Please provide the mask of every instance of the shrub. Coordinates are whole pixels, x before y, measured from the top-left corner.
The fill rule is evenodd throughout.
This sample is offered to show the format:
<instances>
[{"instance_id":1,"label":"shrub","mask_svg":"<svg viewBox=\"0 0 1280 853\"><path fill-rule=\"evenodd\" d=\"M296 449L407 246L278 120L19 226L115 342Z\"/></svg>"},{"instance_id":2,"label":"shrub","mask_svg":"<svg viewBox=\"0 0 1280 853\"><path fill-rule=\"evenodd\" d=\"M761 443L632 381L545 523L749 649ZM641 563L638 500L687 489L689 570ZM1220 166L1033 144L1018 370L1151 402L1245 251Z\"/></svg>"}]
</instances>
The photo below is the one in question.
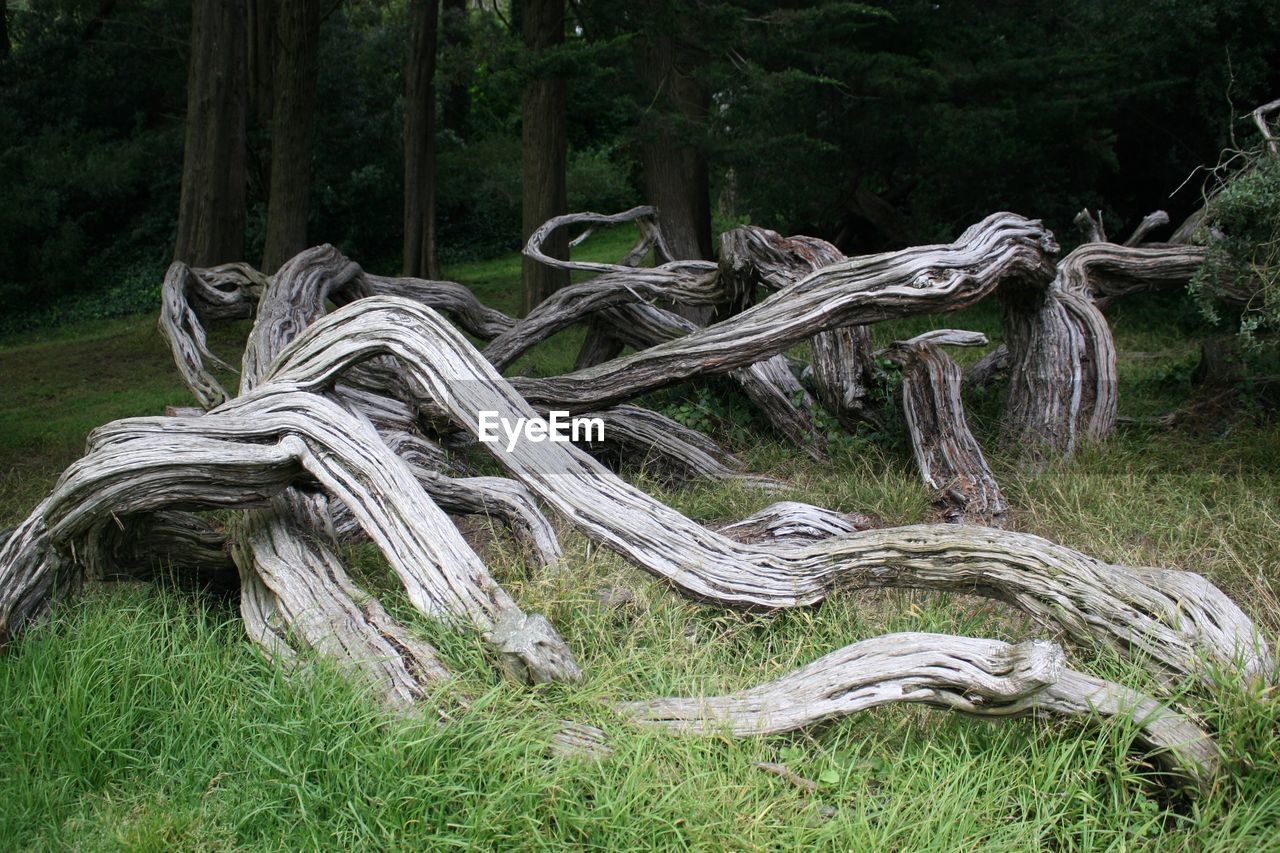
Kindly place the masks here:
<instances>
[{"instance_id":1,"label":"shrub","mask_svg":"<svg viewBox=\"0 0 1280 853\"><path fill-rule=\"evenodd\" d=\"M1252 159L1248 165L1229 178L1209 200L1199 237L1206 245L1208 253L1205 262L1192 280L1190 287L1207 318L1214 322L1222 321L1221 292L1224 288L1251 293L1249 303L1239 311L1238 324L1240 336L1247 349L1256 350L1266 341L1274 342L1273 334L1280 329L1280 158L1264 153Z\"/></svg>"}]
</instances>

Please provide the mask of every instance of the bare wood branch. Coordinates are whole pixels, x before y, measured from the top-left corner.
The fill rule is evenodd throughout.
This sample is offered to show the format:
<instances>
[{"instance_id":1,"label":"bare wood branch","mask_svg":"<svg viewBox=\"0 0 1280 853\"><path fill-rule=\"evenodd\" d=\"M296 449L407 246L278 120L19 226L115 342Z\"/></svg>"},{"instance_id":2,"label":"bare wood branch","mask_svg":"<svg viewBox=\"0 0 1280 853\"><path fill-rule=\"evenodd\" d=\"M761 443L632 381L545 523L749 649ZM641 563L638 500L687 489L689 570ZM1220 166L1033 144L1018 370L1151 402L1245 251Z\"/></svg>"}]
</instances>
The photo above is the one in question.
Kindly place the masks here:
<instances>
[{"instance_id":1,"label":"bare wood branch","mask_svg":"<svg viewBox=\"0 0 1280 853\"><path fill-rule=\"evenodd\" d=\"M967 230L955 243L856 258L820 270L740 314L686 336L595 367L548 379L517 378L516 385L533 404L579 411L608 405L699 375L725 373L779 353L821 331L915 314L959 310L993 291L1001 281L1029 277L1047 281L1051 267L1046 254L1057 250L1050 234L1037 223L1011 214L996 214Z\"/></svg>"},{"instance_id":2,"label":"bare wood branch","mask_svg":"<svg viewBox=\"0 0 1280 853\"><path fill-rule=\"evenodd\" d=\"M484 444L508 471L588 536L668 580L688 595L728 605L771 608L813 604L836 587L896 586L976 592L1008 602L1081 642L1110 644L1161 673L1201 674L1205 657L1248 678L1269 677L1269 651L1252 623L1228 597L1200 578L1201 594L1194 598L1171 591L1176 579L1196 577L1175 572L1156 575L1107 564L1031 535L971 526L927 525L864 532L787 550L734 542L704 528L615 477L579 449L560 443L527 443L515 454ZM374 357L393 356L459 425L475 433L478 411L491 411L511 421L536 416L528 404L449 324L430 311L398 300L370 299L318 321L281 354L273 381L320 388L349 365Z\"/></svg>"},{"instance_id":3,"label":"bare wood branch","mask_svg":"<svg viewBox=\"0 0 1280 853\"><path fill-rule=\"evenodd\" d=\"M893 345L884 354L902 367L902 404L915 458L923 479L931 491L934 509L940 519L955 523L1002 524L1008 512L1008 507L977 442L969 428L961 400L962 376L959 367L940 347L945 346L985 346L988 340L980 333L951 330L936 330Z\"/></svg>"},{"instance_id":4,"label":"bare wood branch","mask_svg":"<svg viewBox=\"0 0 1280 853\"><path fill-rule=\"evenodd\" d=\"M1158 210L1146 215L1123 245L1127 247L1134 247L1140 245L1151 231L1169 224L1170 220L1168 213L1162 210Z\"/></svg>"},{"instance_id":5,"label":"bare wood branch","mask_svg":"<svg viewBox=\"0 0 1280 853\"><path fill-rule=\"evenodd\" d=\"M1139 692L1069 669L1060 647L1040 640L1013 645L998 641L933 634L905 633L882 636L850 645L774 681L729 696L681 699L677 698L618 703L614 708L640 723L687 735L708 735L726 731L742 737L795 730L822 721L897 702L931 705L981 717L1006 718L1042 712L1100 722L1115 718L1135 727L1140 744L1155 751L1155 760L1203 789L1210 787L1219 769L1217 746L1194 723Z\"/></svg>"},{"instance_id":6,"label":"bare wood branch","mask_svg":"<svg viewBox=\"0 0 1280 853\"><path fill-rule=\"evenodd\" d=\"M1280 109L1280 98L1262 105L1255 109L1251 114L1271 154L1280 156L1280 142L1273 133L1266 119L1267 115Z\"/></svg>"}]
</instances>

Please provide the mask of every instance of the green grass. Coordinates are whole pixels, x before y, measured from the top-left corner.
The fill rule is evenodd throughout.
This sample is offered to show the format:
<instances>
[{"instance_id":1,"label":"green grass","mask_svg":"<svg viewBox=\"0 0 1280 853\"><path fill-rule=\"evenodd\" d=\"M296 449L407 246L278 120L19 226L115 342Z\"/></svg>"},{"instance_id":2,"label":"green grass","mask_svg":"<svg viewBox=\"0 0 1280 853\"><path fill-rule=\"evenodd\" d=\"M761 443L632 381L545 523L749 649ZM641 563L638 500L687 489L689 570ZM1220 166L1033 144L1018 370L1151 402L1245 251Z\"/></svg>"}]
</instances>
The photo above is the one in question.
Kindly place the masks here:
<instances>
[{"instance_id":1,"label":"green grass","mask_svg":"<svg viewBox=\"0 0 1280 853\"><path fill-rule=\"evenodd\" d=\"M352 572L400 618L440 648L472 703L441 725L431 713L388 718L320 660L289 676L261 658L246 640L234 607L144 586L95 589L19 639L0 662L0 835L6 847L115 849L550 847L928 849L1129 848L1254 849L1280 845L1280 700L1226 684L1194 696L1195 709L1223 746L1228 771L1217 788L1195 802L1161 793L1121 724L1095 728L1058 720L975 721L938 711L887 707L798 734L753 740L672 739L631 730L608 713L606 700L732 690L767 679L849 642L889 631L922 630L1024 639L1045 634L1001 605L971 596L887 592L838 594L821 607L766 615L698 606L566 530L567 560L556 570L533 569L501 547L492 556L495 575L529 611L545 613L568 640L588 676L583 685L530 689L500 680L477 637L447 630L415 614L374 552L351 549ZM1243 411L1209 434L1124 428L1104 446L1087 448L1070 463L1029 475L994 451L990 459L1015 511L1014 525L1115 562L1174 566L1202 572L1233 594L1273 635L1280 622L1280 466L1276 424ZM104 421L187 402L150 316L61 330L0 343L0 526L18 521L79 453L88 430ZM725 434L753 469L788 479L789 497L839 509L877 512L894 524L921 519L927 502L903 443L872 435L844 443L831 464L818 466L758 430ZM1195 345L1176 302L1149 301L1114 316L1120 351L1159 351L1161 358L1121 357L1122 413L1158 412L1187 399ZM706 523L736 518L779 498L728 484L667 489L645 481L663 499ZM546 747L561 718L605 727L617 752L597 763L552 759ZM448 270L493 305L514 309L519 261L514 256ZM981 306L957 316L917 319L876 329L886 339L946 325L999 333L995 311ZM1144 674L1109 655L1072 648L1072 665L1149 690ZM565 369L579 340L571 333L555 338L512 369L543 372ZM994 448L998 398L974 398L971 415L983 445ZM778 760L822 787L809 795L752 765ZM637 596L621 609L605 609L591 594L609 585L627 585ZM603 257L618 256L629 236L613 233L589 250ZM234 354L244 328L217 329L214 349Z\"/></svg>"}]
</instances>

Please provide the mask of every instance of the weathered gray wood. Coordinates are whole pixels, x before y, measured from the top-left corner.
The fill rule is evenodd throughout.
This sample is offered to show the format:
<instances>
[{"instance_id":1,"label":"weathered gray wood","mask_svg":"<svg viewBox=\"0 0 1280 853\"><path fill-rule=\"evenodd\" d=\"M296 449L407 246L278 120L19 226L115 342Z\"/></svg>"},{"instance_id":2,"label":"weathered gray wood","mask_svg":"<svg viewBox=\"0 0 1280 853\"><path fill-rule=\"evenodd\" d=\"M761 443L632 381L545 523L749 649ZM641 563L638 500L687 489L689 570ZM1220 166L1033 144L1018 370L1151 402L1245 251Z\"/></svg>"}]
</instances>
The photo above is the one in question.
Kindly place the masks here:
<instances>
[{"instance_id":1,"label":"weathered gray wood","mask_svg":"<svg viewBox=\"0 0 1280 853\"><path fill-rule=\"evenodd\" d=\"M1070 253L1058 265L1054 283L1046 290L1006 290L1003 294L1005 336L1010 355L1011 383L1001 427L1006 445L1021 448L1034 460L1047 451L1053 455L1069 455L1080 440L1103 440L1114 430L1118 409L1118 384L1113 336L1100 309L1112 299L1125 294L1174 285L1183 287L1199 267L1204 257L1202 248L1170 245L1123 246L1106 242L1087 242Z\"/></svg>"},{"instance_id":2,"label":"weathered gray wood","mask_svg":"<svg viewBox=\"0 0 1280 853\"><path fill-rule=\"evenodd\" d=\"M1053 270L1048 256L1058 248L1041 224L1012 214L994 214L966 231L955 243L856 258L821 269L739 314L686 336L595 367L548 379L517 378L514 384L534 405L580 411L607 406L697 375L722 374L782 352L822 331L916 314L959 310L989 294L1001 283L1027 277L1047 283Z\"/></svg>"},{"instance_id":3,"label":"weathered gray wood","mask_svg":"<svg viewBox=\"0 0 1280 853\"><path fill-rule=\"evenodd\" d=\"M423 492L406 463L379 440L373 428L322 397L276 386L236 399L200 418L138 418L113 422L92 433L88 454L65 472L45 510L53 546L76 550L88 563L94 559L98 529L112 522L112 513L124 515L166 507L209 506L240 507L266 506L292 484L313 480L348 507L404 584L409 600L424 613L439 618L468 620L484 633L524 616L440 509ZM567 648L540 637L536 650L544 657L525 662L540 678L576 678L578 673Z\"/></svg>"},{"instance_id":4,"label":"weathered gray wood","mask_svg":"<svg viewBox=\"0 0 1280 853\"><path fill-rule=\"evenodd\" d=\"M1112 243L1090 243L1081 246L1066 256L1059 265L1059 278L1062 289L1089 297L1103 307L1115 298L1135 293L1173 287L1184 287L1203 262L1206 252L1202 247L1165 245L1123 246Z\"/></svg>"},{"instance_id":5,"label":"weathered gray wood","mask_svg":"<svg viewBox=\"0 0 1280 853\"><path fill-rule=\"evenodd\" d=\"M878 637L850 645L780 678L751 689L722 697L657 699L614 704L618 711L640 723L687 735L714 735L725 731L742 737L795 730L825 720L893 703L926 704L980 717L1005 718L1044 713L1102 722L1115 718L1135 727L1138 741L1166 768L1205 790L1212 785L1220 765L1218 750L1210 737L1190 720L1137 691L1069 669L1062 648L1041 640L1012 645L1000 641L934 634L904 633Z\"/></svg>"},{"instance_id":6,"label":"weathered gray wood","mask_svg":"<svg viewBox=\"0 0 1280 853\"><path fill-rule=\"evenodd\" d=\"M1273 156L1280 156L1280 141L1273 132L1267 120L1267 115L1280 110L1280 98L1257 107L1251 114L1255 123L1263 137L1268 149Z\"/></svg>"},{"instance_id":7,"label":"weathered gray wood","mask_svg":"<svg viewBox=\"0 0 1280 853\"><path fill-rule=\"evenodd\" d=\"M745 307L751 302L746 297L758 287L770 291L781 290L822 268L846 261L846 257L833 244L807 236L784 237L767 229L748 226L732 230L723 236L720 263L721 278L731 282L729 289L740 294ZM862 325L841 327L821 331L810 339L814 383L822 405L848 429L854 429L860 421L883 427L883 420L866 398L875 379L869 329Z\"/></svg>"},{"instance_id":8,"label":"weathered gray wood","mask_svg":"<svg viewBox=\"0 0 1280 853\"><path fill-rule=\"evenodd\" d=\"M408 277L388 277L375 275L365 272L362 277L369 294L398 296L416 301L445 313L464 330L482 340L491 340L508 331L516 324L515 319L504 313L481 303L469 288L456 282L427 280Z\"/></svg>"},{"instance_id":9,"label":"weathered gray wood","mask_svg":"<svg viewBox=\"0 0 1280 853\"><path fill-rule=\"evenodd\" d=\"M763 417L795 446L817 461L826 460L826 438L815 425L811 413L817 404L792 372L788 362L782 355L775 355L729 372L730 376L742 389ZM642 303L621 304L601 311L598 316L602 323L607 323L611 336L639 350L693 333L701 328L686 318L658 306Z\"/></svg>"},{"instance_id":10,"label":"weathered gray wood","mask_svg":"<svg viewBox=\"0 0 1280 853\"><path fill-rule=\"evenodd\" d=\"M1097 211L1096 217L1088 208L1084 208L1074 217L1074 222L1080 230L1085 243L1105 243L1109 241L1102 221L1102 210Z\"/></svg>"},{"instance_id":11,"label":"weathered gray wood","mask_svg":"<svg viewBox=\"0 0 1280 853\"><path fill-rule=\"evenodd\" d=\"M175 261L167 270L161 291L161 309L157 326L170 346L177 367L185 383L202 407L211 408L225 401L228 395L206 366L206 361L226 370L232 369L209 349L203 323L207 319L251 318L265 281L258 273L242 265L229 265L209 270L193 270L180 261Z\"/></svg>"},{"instance_id":12,"label":"weathered gray wood","mask_svg":"<svg viewBox=\"0 0 1280 853\"><path fill-rule=\"evenodd\" d=\"M879 520L870 515L841 513L794 501L785 501L772 504L737 522L720 527L718 533L741 543L768 542L804 544L882 526Z\"/></svg>"},{"instance_id":13,"label":"weathered gray wood","mask_svg":"<svg viewBox=\"0 0 1280 853\"><path fill-rule=\"evenodd\" d=\"M643 207L610 217L593 214L577 214L553 219L531 237L525 254L559 268L598 272L597 277L555 292L507 333L492 342L483 352L500 370L537 343L584 318L600 316L593 324L595 340L579 354L579 367L588 367L603 361L600 357L606 349L616 356L620 342L642 349L695 331L700 326L681 315L653 304L656 300L680 308L742 307L752 301L746 292L754 288L733 275L706 262L670 262L655 268L638 268L631 264L638 252L652 245L661 250L654 209ZM773 426L816 461L826 459L825 438L809 414L815 404L782 359L774 357L732 373L756 407ZM633 220L650 225L638 245L621 265L563 261L547 257L541 250L542 240L556 229L581 221L613 223Z\"/></svg>"},{"instance_id":14,"label":"weathered gray wood","mask_svg":"<svg viewBox=\"0 0 1280 853\"><path fill-rule=\"evenodd\" d=\"M901 402L917 465L924 481L931 491L931 502L938 519L952 523L1003 524L1008 507L977 442L969 428L961 400L962 376L959 367L940 347L945 346L986 346L987 338L979 333L939 329L893 345L879 355L895 361L902 369Z\"/></svg>"},{"instance_id":15,"label":"weathered gray wood","mask_svg":"<svg viewBox=\"0 0 1280 853\"><path fill-rule=\"evenodd\" d=\"M1270 652L1252 623L1229 598L1200 578L1197 597L1184 596L1182 580L1196 577L1176 572L1154 574L1106 564L1032 535L972 526L926 525L863 532L786 550L734 542L704 528L620 480L578 449L564 443L525 443L517 453L506 453L485 444L508 471L588 536L668 580L687 594L727 605L772 608L811 604L823 599L836 586L849 588L891 586L974 592L1007 601L1080 642L1110 644L1160 673L1203 675L1204 659L1249 678L1269 678ZM491 411L511 421L536 416L526 400L446 322L426 308L379 297L321 319L282 354L273 372L273 382L296 382L301 387L322 387L349 365L371 358L392 355L458 424L475 431L478 411Z\"/></svg>"},{"instance_id":16,"label":"weathered gray wood","mask_svg":"<svg viewBox=\"0 0 1280 853\"><path fill-rule=\"evenodd\" d=\"M1127 247L1135 247L1141 245L1152 230L1166 226L1170 223L1170 218L1167 212L1162 210L1156 210L1144 217L1123 245Z\"/></svg>"},{"instance_id":17,"label":"weathered gray wood","mask_svg":"<svg viewBox=\"0 0 1280 853\"><path fill-rule=\"evenodd\" d=\"M82 586L83 575L74 561L55 550L51 545L44 516L49 503L47 498L36 506L25 520L10 532L0 550L0 644L7 643L27 624L44 616L52 604L76 594Z\"/></svg>"},{"instance_id":18,"label":"weathered gray wood","mask_svg":"<svg viewBox=\"0 0 1280 853\"><path fill-rule=\"evenodd\" d=\"M433 648L393 621L377 600L352 582L334 553L316 534L291 526L290 513L264 510L247 513L237 539L241 564L254 568L241 601L241 611L251 638L287 661L298 644L327 656L355 677L366 681L383 702L393 706L408 705L424 697L434 684L447 680L450 675Z\"/></svg>"}]
</instances>

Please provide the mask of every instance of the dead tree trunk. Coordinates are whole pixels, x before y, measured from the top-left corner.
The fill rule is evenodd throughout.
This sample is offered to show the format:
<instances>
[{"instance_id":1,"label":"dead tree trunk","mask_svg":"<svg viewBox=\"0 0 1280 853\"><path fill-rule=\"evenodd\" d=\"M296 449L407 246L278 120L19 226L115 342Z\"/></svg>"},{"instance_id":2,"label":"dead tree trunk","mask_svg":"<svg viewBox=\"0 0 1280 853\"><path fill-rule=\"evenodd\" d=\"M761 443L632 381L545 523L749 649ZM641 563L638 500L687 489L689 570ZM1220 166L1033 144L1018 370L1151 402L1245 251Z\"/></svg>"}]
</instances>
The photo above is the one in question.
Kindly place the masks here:
<instances>
[{"instance_id":1,"label":"dead tree trunk","mask_svg":"<svg viewBox=\"0 0 1280 853\"><path fill-rule=\"evenodd\" d=\"M1190 720L1141 693L1068 669L1062 648L1041 640L1013 645L998 641L932 634L908 633L888 635L855 643L769 683L728 696L648 700L617 704L617 710L644 725L658 727L680 734L714 734L727 730L738 737L783 732L895 702L917 703L954 710L967 715L998 718L1047 713L1103 720L1115 717L1130 721L1139 732L1139 743L1151 750L1164 768L1205 789L1211 786L1220 764L1219 753L1209 736Z\"/></svg>"},{"instance_id":2,"label":"dead tree trunk","mask_svg":"<svg viewBox=\"0 0 1280 853\"><path fill-rule=\"evenodd\" d=\"M245 630L268 651L289 660L306 647L336 657L392 705L413 702L446 673L434 651L402 629L343 572L335 545L357 531L378 546L417 610L484 637L502 669L528 682L579 678L572 652L545 618L525 613L496 581L444 511L450 500L465 508L501 492L545 560L558 556L553 532L530 497L535 497L588 537L702 602L766 610L812 605L844 590L891 587L963 592L1005 601L1076 642L1111 648L1145 666L1162 686L1226 671L1251 682L1275 677L1269 648L1249 618L1211 583L1191 572L1114 566L1031 535L978 526L943 524L885 528L799 504L777 505L723 532L709 530L623 481L571 443L527 442L512 451L481 442L511 477L493 482L444 475L446 457L427 432L478 434L481 411L509 421L537 418L536 406L591 410L686 378L745 370L816 334L915 313L955 310L1008 285L1013 300L1030 291L1063 313L1061 324L1029 323L1027 335L1089 329L1072 300L1094 306L1074 288L1059 293L1047 287L1055 245L1039 223L1000 213L971 228L955 243L842 261L811 272L740 315L594 368L551 379L507 381L461 332L421 301L437 299L462 321L499 339L520 326L443 283L369 276L329 246L303 252L269 279L235 266L195 272L177 263L171 268L162 323L207 414L127 419L96 429L82 458L0 547L0 636L7 638L87 575L100 578L141 563L149 550L190 546L191 561L214 563L216 533L173 512L227 508L243 512L227 532L240 573ZM1201 782L1213 776L1216 758L1202 731L1143 695L1063 668L1061 652L1048 645L1009 646L990 640L909 635L857 643L773 684L720 700L665 700L620 706L624 713L696 731L706 717L742 733L788 728L902 698L905 682L920 687L909 699L1000 717L1032 710L1131 719L1171 767ZM925 476L967 482L964 511L996 513L999 497L958 411L959 372L925 340L900 346L908 377L907 406ZM201 373L208 352L196 307L237 317L258 304L243 361L240 394L231 399ZM612 415L636 436L653 425L624 408ZM1103 405L1077 383L1076 418ZM689 283L670 267L657 270L655 287ZM659 311L634 300L604 310ZM1102 344L1076 343L1074 352L1098 352ZM597 265L607 275L631 268Z\"/></svg>"},{"instance_id":3,"label":"dead tree trunk","mask_svg":"<svg viewBox=\"0 0 1280 853\"><path fill-rule=\"evenodd\" d=\"M404 133L404 254L403 271L406 276L440 279L437 249L435 193L436 189L435 86L438 9L438 0L414 0L410 7L410 44L405 72L406 86L406 107Z\"/></svg>"},{"instance_id":4,"label":"dead tree trunk","mask_svg":"<svg viewBox=\"0 0 1280 853\"><path fill-rule=\"evenodd\" d=\"M245 221L245 134L247 85L245 0L193 0L191 45L184 147L184 162L174 259L202 268L242 259Z\"/></svg>"},{"instance_id":5,"label":"dead tree trunk","mask_svg":"<svg viewBox=\"0 0 1280 853\"><path fill-rule=\"evenodd\" d=\"M941 520L958 523L1003 524L1008 509L978 444L970 431L961 401L962 375L956 363L942 350L942 346L986 346L987 338L978 333L943 330L896 343L880 355L898 363L902 370L902 406L916 461L923 479L931 491L933 508Z\"/></svg>"},{"instance_id":6,"label":"dead tree trunk","mask_svg":"<svg viewBox=\"0 0 1280 853\"><path fill-rule=\"evenodd\" d=\"M1006 445L1023 449L1031 458L1069 455L1080 441L1105 439L1114 429L1119 408L1115 348L1110 328L1100 309L1112 299L1126 294L1176 284L1185 285L1203 260L1202 249L1179 246L1128 246L1105 242L1086 242L1059 262L1054 282L1048 289L1003 290L1004 325L1011 379L1002 426ZM1089 230L1105 237L1098 223Z\"/></svg>"},{"instance_id":7,"label":"dead tree trunk","mask_svg":"<svg viewBox=\"0 0 1280 853\"><path fill-rule=\"evenodd\" d=\"M262 271L272 273L307 246L307 221L309 216L313 148L316 120L316 100L321 12L321 0L278 0L275 33L279 44L273 75L272 143L270 191Z\"/></svg>"}]
</instances>

